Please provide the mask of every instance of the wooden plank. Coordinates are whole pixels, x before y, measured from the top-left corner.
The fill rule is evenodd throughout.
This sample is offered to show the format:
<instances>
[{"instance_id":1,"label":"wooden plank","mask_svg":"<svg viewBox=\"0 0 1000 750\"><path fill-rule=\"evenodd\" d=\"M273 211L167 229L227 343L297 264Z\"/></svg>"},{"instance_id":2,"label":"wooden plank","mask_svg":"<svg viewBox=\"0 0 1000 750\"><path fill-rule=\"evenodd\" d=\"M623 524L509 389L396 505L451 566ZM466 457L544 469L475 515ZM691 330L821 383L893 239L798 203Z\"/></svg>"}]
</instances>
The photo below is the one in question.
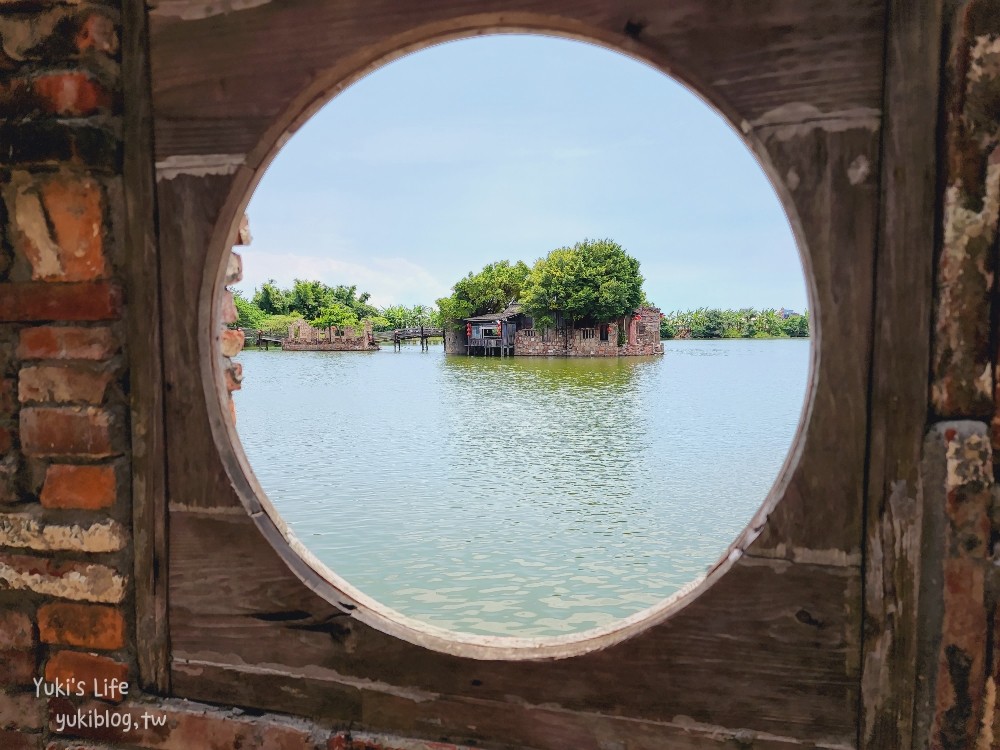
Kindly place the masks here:
<instances>
[{"instance_id":1,"label":"wooden plank","mask_svg":"<svg viewBox=\"0 0 1000 750\"><path fill-rule=\"evenodd\" d=\"M170 690L167 591L166 483L160 281L152 136L153 122L149 76L147 17L142 3L126 3L123 7L122 28L123 38L122 71L125 96L123 126L124 156L123 177L126 212L126 262L129 296L127 327L130 378L132 527L133 531L137 652L140 688L148 692L166 694Z\"/></svg>"},{"instance_id":2,"label":"wooden plank","mask_svg":"<svg viewBox=\"0 0 1000 750\"><path fill-rule=\"evenodd\" d=\"M314 676L343 685L364 684L381 693L417 696L422 709L425 696L452 696L522 705L558 704L563 710L613 714L657 722L670 721L679 714L705 724L805 739L823 737L853 743L857 694L857 621L851 601L859 596L860 576L858 569L794 564L779 560L745 560L675 617L605 650L556 661L485 661L438 653L381 633L319 598L301 585L244 514L173 512L171 520L171 632L175 662L258 665L259 676L247 675L244 690L253 691L255 707L289 711L289 705L276 701L275 674ZM328 713L323 693L303 688L296 692L297 712L335 720L350 720L355 714ZM182 694L214 702L229 700L224 690L214 695L187 683ZM443 731L460 731L444 702L434 718ZM383 729L406 731L408 726L388 720Z\"/></svg>"},{"instance_id":3,"label":"wooden plank","mask_svg":"<svg viewBox=\"0 0 1000 750\"><path fill-rule=\"evenodd\" d=\"M262 138L276 139L307 106L401 49L419 47L438 40L496 29L536 31L593 39L628 52L641 52L709 94L710 99L737 122L771 115L779 118L796 115L788 104L804 105L810 118L837 117L844 111L880 106L881 57L869 53L881 47L883 4L875 0L844 0L835 4L816 0L773 0L753 10L691 0L671 3L643 0L624 5L613 0L568 1L492 0L477 3L474 14L463 0L380 0L366 3L362 14L354 4L306 2L290 3L266 2L235 12L209 14L199 2L203 12L181 12L176 2L152 8L155 103L158 115L156 141L158 158L180 154L251 154L248 164L255 167L272 144L261 147Z\"/></svg>"},{"instance_id":4,"label":"wooden plank","mask_svg":"<svg viewBox=\"0 0 1000 750\"><path fill-rule=\"evenodd\" d=\"M207 267L206 251L217 219L228 193L232 177L228 175L191 176L180 175L170 179L160 179L157 184L160 219L160 248L165 260L162 267L164 347L164 379L167 434L185 436L167 441L167 452L171 482L171 502L202 507L217 505L239 507L239 500L232 493L231 485L216 448L206 405L205 371L210 352L201 350L204 333L199 308L204 278L215 270Z\"/></svg>"},{"instance_id":5,"label":"wooden plank","mask_svg":"<svg viewBox=\"0 0 1000 750\"><path fill-rule=\"evenodd\" d=\"M920 546L923 510L920 477L921 450L926 422L935 226L937 132L942 38L942 0L894 1L890 2L886 46L885 105L881 170L881 209L877 255L870 430L865 530L865 620L859 748L911 748L918 673L930 673L919 660L917 637L919 604Z\"/></svg>"},{"instance_id":6,"label":"wooden plank","mask_svg":"<svg viewBox=\"0 0 1000 750\"><path fill-rule=\"evenodd\" d=\"M313 716L342 716L334 722L335 728L349 728L353 731L402 723L408 737L419 737L433 742L466 743L476 747L516 750L531 748L538 750L606 750L613 747L636 750L800 750L807 747L846 750L849 746L833 741L815 743L786 736L701 724L680 715L666 722L639 720L590 712L560 710L550 705L536 706L466 698L441 698L431 702L418 702L359 684L346 687L335 680L312 675L272 675L266 684L253 666L196 662L175 664L174 681L183 692L209 701L224 693L230 702L249 706L269 702L292 714L304 712L302 700L307 701ZM436 719L442 712L452 717L456 728L439 726Z\"/></svg>"},{"instance_id":7,"label":"wooden plank","mask_svg":"<svg viewBox=\"0 0 1000 750\"><path fill-rule=\"evenodd\" d=\"M750 548L752 554L831 562L839 557L846 563L860 565L865 461L873 265L878 219L878 187L874 169L878 165L879 119L860 117L836 124L813 123L791 128L781 125L759 126L750 132L770 158L769 169L790 209L790 219L804 249L803 264L811 290L814 370L809 403L803 417L801 438L793 445L789 475L750 526L760 528L760 535Z\"/></svg>"}]
</instances>

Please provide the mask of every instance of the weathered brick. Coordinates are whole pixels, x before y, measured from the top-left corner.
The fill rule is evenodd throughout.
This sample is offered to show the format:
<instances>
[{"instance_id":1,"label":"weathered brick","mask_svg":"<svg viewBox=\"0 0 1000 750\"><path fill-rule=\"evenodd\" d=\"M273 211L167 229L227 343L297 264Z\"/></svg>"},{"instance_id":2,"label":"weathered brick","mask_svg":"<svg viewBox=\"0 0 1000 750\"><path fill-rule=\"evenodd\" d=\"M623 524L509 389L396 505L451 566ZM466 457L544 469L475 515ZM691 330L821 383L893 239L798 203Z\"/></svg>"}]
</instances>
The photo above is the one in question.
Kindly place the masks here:
<instances>
[{"instance_id":1,"label":"weathered brick","mask_svg":"<svg viewBox=\"0 0 1000 750\"><path fill-rule=\"evenodd\" d=\"M247 246L251 244L252 240L249 224L249 220L247 214L243 214L241 218L238 230L237 237L235 244L241 246Z\"/></svg>"},{"instance_id":2,"label":"weathered brick","mask_svg":"<svg viewBox=\"0 0 1000 750\"><path fill-rule=\"evenodd\" d=\"M30 591L69 600L114 604L120 603L124 597L127 584L127 576L105 565L75 562L63 562L27 555L0 554L0 588Z\"/></svg>"},{"instance_id":3,"label":"weathered brick","mask_svg":"<svg viewBox=\"0 0 1000 750\"><path fill-rule=\"evenodd\" d=\"M102 321L120 319L122 307L121 291L116 285L103 281L74 283L16 282L0 283L0 322L85 321Z\"/></svg>"},{"instance_id":4,"label":"weathered brick","mask_svg":"<svg viewBox=\"0 0 1000 750\"><path fill-rule=\"evenodd\" d=\"M25 613L8 610L0 612L0 650L29 649L33 647L35 642L32 621Z\"/></svg>"},{"instance_id":5,"label":"weathered brick","mask_svg":"<svg viewBox=\"0 0 1000 750\"><path fill-rule=\"evenodd\" d=\"M227 390L231 392L240 389L243 377L241 364L230 360L224 370L224 376Z\"/></svg>"},{"instance_id":6,"label":"weathered brick","mask_svg":"<svg viewBox=\"0 0 1000 750\"><path fill-rule=\"evenodd\" d=\"M115 552L123 549L127 542L127 535L122 526L115 520L106 520L85 525L48 523L41 522L26 513L0 513L0 547L24 548L39 551L75 551L93 553Z\"/></svg>"},{"instance_id":7,"label":"weathered brick","mask_svg":"<svg viewBox=\"0 0 1000 750\"><path fill-rule=\"evenodd\" d=\"M33 684L33 680L36 675L36 668L35 655L33 651L16 650L0 651L0 686L7 686L26 687Z\"/></svg>"},{"instance_id":8,"label":"weathered brick","mask_svg":"<svg viewBox=\"0 0 1000 750\"><path fill-rule=\"evenodd\" d=\"M237 322L238 318L238 312L235 306L234 297L232 292L225 289L222 293L222 297L220 309L221 313L221 322L224 324L229 324Z\"/></svg>"},{"instance_id":9,"label":"weathered brick","mask_svg":"<svg viewBox=\"0 0 1000 750\"><path fill-rule=\"evenodd\" d=\"M35 165L46 166L54 162L77 165L109 172L118 168L121 162L122 150L120 139L107 126L76 122L69 123L51 120L12 123L0 121L0 142L5 145L0 151L0 165L6 164L24 168Z\"/></svg>"},{"instance_id":10,"label":"weathered brick","mask_svg":"<svg viewBox=\"0 0 1000 750\"><path fill-rule=\"evenodd\" d=\"M0 454L6 453L12 449L14 441L14 433L10 428L4 427L0 427Z\"/></svg>"},{"instance_id":11,"label":"weathered brick","mask_svg":"<svg viewBox=\"0 0 1000 750\"><path fill-rule=\"evenodd\" d=\"M32 457L72 456L91 458L103 458L116 454L112 439L113 419L110 412L94 407L26 407L20 411L20 438L24 454Z\"/></svg>"},{"instance_id":12,"label":"weathered brick","mask_svg":"<svg viewBox=\"0 0 1000 750\"><path fill-rule=\"evenodd\" d=\"M232 357L237 355L243 348L245 340L245 335L240 329L224 329L221 334L220 338L222 354L227 357Z\"/></svg>"},{"instance_id":13,"label":"weathered brick","mask_svg":"<svg viewBox=\"0 0 1000 750\"><path fill-rule=\"evenodd\" d=\"M0 729L40 729L44 726L46 702L36 696L34 692L9 693L4 691L0 691Z\"/></svg>"},{"instance_id":14,"label":"weathered brick","mask_svg":"<svg viewBox=\"0 0 1000 750\"><path fill-rule=\"evenodd\" d=\"M125 622L121 611L113 607L85 604L55 603L41 606L38 611L39 636L42 642L75 646L97 650L111 651L123 648L125 641Z\"/></svg>"},{"instance_id":15,"label":"weathered brick","mask_svg":"<svg viewBox=\"0 0 1000 750\"><path fill-rule=\"evenodd\" d=\"M47 682L54 683L58 680L70 684L82 684L87 695L93 696L96 685L98 692L104 692L98 697L115 702L120 702L123 697L116 691L112 693L101 689L104 685L119 684L127 680L128 672L127 665L99 655L63 650L52 654L45 666L44 675Z\"/></svg>"},{"instance_id":16,"label":"weathered brick","mask_svg":"<svg viewBox=\"0 0 1000 750\"><path fill-rule=\"evenodd\" d=\"M109 358L118 351L119 346L111 329L107 327L49 326L40 326L21 329L17 354L20 359L70 359L101 360Z\"/></svg>"},{"instance_id":17,"label":"weathered brick","mask_svg":"<svg viewBox=\"0 0 1000 750\"><path fill-rule=\"evenodd\" d=\"M24 733L14 730L0 730L0 747L4 750L41 750L44 741L42 735L31 733Z\"/></svg>"},{"instance_id":18,"label":"weathered brick","mask_svg":"<svg viewBox=\"0 0 1000 750\"><path fill-rule=\"evenodd\" d=\"M0 38L4 38L4 51L12 58L19 61L38 60L50 63L70 59L87 50L94 50L113 56L118 50L118 43L114 20L117 16L112 9L89 6L71 7L80 3L35 3L22 0L1 0L0 7L17 5L31 9L30 14L14 13L0 17Z\"/></svg>"},{"instance_id":19,"label":"weathered brick","mask_svg":"<svg viewBox=\"0 0 1000 750\"><path fill-rule=\"evenodd\" d=\"M105 465L84 466L53 464L48 467L40 495L41 505L50 508L73 508L93 510L110 507L116 499L116 479L113 467Z\"/></svg>"},{"instance_id":20,"label":"weathered brick","mask_svg":"<svg viewBox=\"0 0 1000 750\"><path fill-rule=\"evenodd\" d=\"M70 178L48 180L41 188L43 202L58 245L63 250L61 258L64 271L60 278L66 281L88 281L103 278L107 275L107 266L104 255L103 241L104 201L103 190L98 182L88 177L81 179Z\"/></svg>"},{"instance_id":21,"label":"weathered brick","mask_svg":"<svg viewBox=\"0 0 1000 750\"><path fill-rule=\"evenodd\" d=\"M75 39L78 51L94 50L112 56L117 53L119 46L119 40L116 26L113 20L103 13L99 12L91 12L82 16Z\"/></svg>"},{"instance_id":22,"label":"weathered brick","mask_svg":"<svg viewBox=\"0 0 1000 750\"><path fill-rule=\"evenodd\" d=\"M0 503L12 503L17 502L23 499L21 496L18 476L19 466L18 455L12 452L5 455L0 455Z\"/></svg>"},{"instance_id":23,"label":"weathered brick","mask_svg":"<svg viewBox=\"0 0 1000 750\"><path fill-rule=\"evenodd\" d=\"M10 414L16 409L15 386L13 379L7 378L0 378L0 414Z\"/></svg>"},{"instance_id":24,"label":"weathered brick","mask_svg":"<svg viewBox=\"0 0 1000 750\"><path fill-rule=\"evenodd\" d=\"M39 106L45 113L68 117L83 117L112 109L113 96L101 83L83 71L68 71L37 76L32 82L32 88L37 98Z\"/></svg>"},{"instance_id":25,"label":"weathered brick","mask_svg":"<svg viewBox=\"0 0 1000 750\"><path fill-rule=\"evenodd\" d=\"M108 274L103 251L104 196L100 184L92 178L63 173L40 181L27 172L15 171L11 177L11 185L5 192L14 220L16 244L31 266L33 279L52 281L91 281L103 278Z\"/></svg>"},{"instance_id":26,"label":"weathered brick","mask_svg":"<svg viewBox=\"0 0 1000 750\"><path fill-rule=\"evenodd\" d=\"M19 379L18 396L21 403L36 402L77 403L99 404L103 402L106 389L112 378L112 373L105 371L84 370L70 366L43 366L24 367L20 372Z\"/></svg>"},{"instance_id":27,"label":"weathered brick","mask_svg":"<svg viewBox=\"0 0 1000 750\"><path fill-rule=\"evenodd\" d=\"M243 265L241 256L234 252L230 252L226 273L225 280L226 285L234 284L242 280L243 276Z\"/></svg>"}]
</instances>

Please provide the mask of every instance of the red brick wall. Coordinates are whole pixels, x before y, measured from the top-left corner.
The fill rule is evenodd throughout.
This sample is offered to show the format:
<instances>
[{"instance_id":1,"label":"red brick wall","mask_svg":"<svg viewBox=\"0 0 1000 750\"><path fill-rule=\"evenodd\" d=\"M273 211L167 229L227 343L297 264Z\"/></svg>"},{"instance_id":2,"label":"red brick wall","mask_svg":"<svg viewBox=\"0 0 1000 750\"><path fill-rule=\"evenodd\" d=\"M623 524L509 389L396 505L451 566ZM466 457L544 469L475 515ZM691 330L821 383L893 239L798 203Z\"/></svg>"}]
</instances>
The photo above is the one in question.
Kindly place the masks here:
<instances>
[{"instance_id":1,"label":"red brick wall","mask_svg":"<svg viewBox=\"0 0 1000 750\"><path fill-rule=\"evenodd\" d=\"M49 703L36 693L35 680L104 679L128 680L134 672L130 602L130 522L128 378L124 334L121 152L119 14L114 4L85 2L78 4L0 3L0 66L8 75L0 79L0 316L0 742L2 749L46 747Z\"/></svg>"}]
</instances>

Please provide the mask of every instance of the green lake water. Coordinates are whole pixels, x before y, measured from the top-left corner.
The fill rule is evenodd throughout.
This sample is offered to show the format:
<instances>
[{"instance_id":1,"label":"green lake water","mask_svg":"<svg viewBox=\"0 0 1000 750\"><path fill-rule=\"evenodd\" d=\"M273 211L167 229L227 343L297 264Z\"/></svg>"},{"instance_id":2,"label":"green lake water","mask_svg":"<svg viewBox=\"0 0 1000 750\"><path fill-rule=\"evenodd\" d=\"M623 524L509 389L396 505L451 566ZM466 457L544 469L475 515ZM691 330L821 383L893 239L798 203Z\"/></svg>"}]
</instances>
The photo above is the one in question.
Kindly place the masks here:
<instances>
[{"instance_id":1,"label":"green lake water","mask_svg":"<svg viewBox=\"0 0 1000 750\"><path fill-rule=\"evenodd\" d=\"M262 487L297 537L332 570L381 603L415 618L460 632L522 636L559 635L604 626L661 601L713 565L762 503L782 466L798 424L808 379L809 342L804 340L667 341L665 357L647 359L470 358L444 355L439 344L422 353L417 345L371 353L244 351L244 388L235 394L241 442Z\"/></svg>"}]
</instances>

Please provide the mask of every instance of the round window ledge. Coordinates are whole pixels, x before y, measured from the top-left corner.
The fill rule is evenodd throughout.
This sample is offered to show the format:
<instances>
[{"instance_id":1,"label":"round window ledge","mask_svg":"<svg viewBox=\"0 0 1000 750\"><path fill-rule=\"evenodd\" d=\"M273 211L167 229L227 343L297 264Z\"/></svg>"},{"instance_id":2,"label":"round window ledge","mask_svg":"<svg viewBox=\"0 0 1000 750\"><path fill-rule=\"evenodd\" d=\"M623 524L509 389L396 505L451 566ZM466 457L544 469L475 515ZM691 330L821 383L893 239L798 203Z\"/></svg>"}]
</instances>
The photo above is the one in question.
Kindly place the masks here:
<instances>
[{"instance_id":1,"label":"round window ledge","mask_svg":"<svg viewBox=\"0 0 1000 750\"><path fill-rule=\"evenodd\" d=\"M601 39L572 30L524 25L499 27L495 23L480 27L440 32L423 40L404 44L345 76L299 99L308 103L291 116L273 138L259 164L236 181L214 235L204 279L200 319L206 336L202 344L203 378L215 443L239 498L258 529L292 571L310 590L353 618L377 630L410 643L450 655L483 660L546 660L572 657L607 648L670 619L711 588L738 562L765 526L767 517L782 500L799 460L812 411L821 340L821 312L816 305L810 263L790 195L770 163L762 146L734 125L735 117L727 116L708 96L673 73L673 66L641 57L615 40ZM527 637L477 635L452 631L409 617L372 599L336 574L295 537L265 494L243 450L229 410L219 332L222 315L221 289L225 287L229 250L237 239L245 207L266 167L296 129L338 93L369 72L401 56L438 43L481 35L487 33L531 33L583 41L625 54L680 82L720 115L748 147L767 176L785 210L798 246L812 315L810 364L801 416L786 458L772 487L756 514L709 571L658 603L606 626L559 636Z\"/></svg>"}]
</instances>

